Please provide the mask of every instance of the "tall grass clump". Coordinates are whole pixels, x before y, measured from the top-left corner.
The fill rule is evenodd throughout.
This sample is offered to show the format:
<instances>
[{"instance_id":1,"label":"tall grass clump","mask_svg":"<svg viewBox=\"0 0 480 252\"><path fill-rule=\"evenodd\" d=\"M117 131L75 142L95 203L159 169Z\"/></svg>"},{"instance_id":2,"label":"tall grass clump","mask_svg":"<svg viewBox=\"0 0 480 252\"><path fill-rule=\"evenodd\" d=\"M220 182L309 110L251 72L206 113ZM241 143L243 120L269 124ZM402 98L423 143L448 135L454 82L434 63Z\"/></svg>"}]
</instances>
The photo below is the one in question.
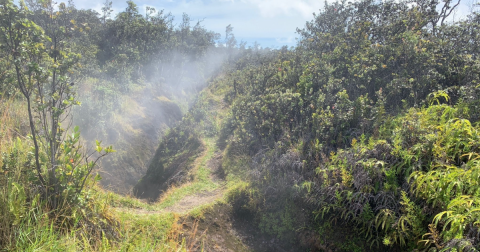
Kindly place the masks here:
<instances>
[{"instance_id":1,"label":"tall grass clump","mask_svg":"<svg viewBox=\"0 0 480 252\"><path fill-rule=\"evenodd\" d=\"M91 177L85 180L84 189L76 202L64 202L61 211L55 211L46 203L46 199L36 179L35 164L31 139L28 135L28 125L26 113L22 100L14 95L8 98L0 97L0 227L0 250L12 250L23 251L60 249L64 251L68 247L76 249L99 248L105 244L105 239L113 240L117 238L117 225L114 219L109 213L107 202L103 202L98 199L99 195L95 185L96 180Z\"/></svg>"}]
</instances>

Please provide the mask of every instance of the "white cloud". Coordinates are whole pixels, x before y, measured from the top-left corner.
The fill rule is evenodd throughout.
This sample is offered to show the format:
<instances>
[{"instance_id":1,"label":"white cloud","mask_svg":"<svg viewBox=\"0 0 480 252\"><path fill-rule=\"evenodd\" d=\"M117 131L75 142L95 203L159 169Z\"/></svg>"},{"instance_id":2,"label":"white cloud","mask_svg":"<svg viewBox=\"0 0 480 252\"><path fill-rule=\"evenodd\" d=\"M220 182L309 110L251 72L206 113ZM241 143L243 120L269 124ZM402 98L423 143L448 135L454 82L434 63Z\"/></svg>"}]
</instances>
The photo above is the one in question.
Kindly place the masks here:
<instances>
[{"instance_id":1,"label":"white cloud","mask_svg":"<svg viewBox=\"0 0 480 252\"><path fill-rule=\"evenodd\" d=\"M318 11L323 5L323 1L309 0L245 0L257 6L263 16L269 18L274 17L278 15L282 15L295 16L299 15L305 18L311 18L313 12Z\"/></svg>"},{"instance_id":2,"label":"white cloud","mask_svg":"<svg viewBox=\"0 0 480 252\"><path fill-rule=\"evenodd\" d=\"M289 45L295 44L296 42L296 38L292 36L284 38L276 38L276 42L280 44Z\"/></svg>"}]
</instances>

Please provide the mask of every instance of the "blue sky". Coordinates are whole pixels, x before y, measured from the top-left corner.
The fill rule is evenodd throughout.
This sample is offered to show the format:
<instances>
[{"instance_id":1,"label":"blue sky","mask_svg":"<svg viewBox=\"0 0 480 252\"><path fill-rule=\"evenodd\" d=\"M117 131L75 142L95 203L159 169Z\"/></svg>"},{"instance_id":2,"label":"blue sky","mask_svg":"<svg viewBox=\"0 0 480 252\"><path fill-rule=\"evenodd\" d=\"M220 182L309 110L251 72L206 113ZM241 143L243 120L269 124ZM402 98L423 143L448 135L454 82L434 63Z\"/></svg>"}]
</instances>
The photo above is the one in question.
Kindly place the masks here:
<instances>
[{"instance_id":1,"label":"blue sky","mask_svg":"<svg viewBox=\"0 0 480 252\"><path fill-rule=\"evenodd\" d=\"M160 10L164 9L166 13L171 12L175 17L175 24L181 21L182 13L187 13L190 17L193 25L199 20L203 20L202 24L208 29L220 33L223 37L225 33L225 27L230 24L234 27L233 31L238 41L246 41L247 45L252 45L256 41L263 47L279 48L284 45L291 46L296 45L296 27L303 28L306 22L313 19L313 13L318 11L323 6L324 0L177 0L138 0L133 2L135 2L143 14L147 5ZM100 12L104 0L74 0L76 7L85 9L89 8L94 9ZM477 0L464 0L454 17L457 19L470 11L471 2ZM126 8L126 0L112 0L114 11L118 13Z\"/></svg>"},{"instance_id":2,"label":"blue sky","mask_svg":"<svg viewBox=\"0 0 480 252\"><path fill-rule=\"evenodd\" d=\"M256 41L263 47L277 48L284 45L291 46L296 45L296 27L304 28L305 22L313 18L313 12L317 12L323 5L323 0L318 1L314 0L182 0L178 1L174 0L136 0L135 2L143 14L147 5L160 10L164 9L166 13L171 12L175 17L174 23L179 23L182 17L182 13L187 13L190 17L193 25L199 20L203 20L202 24L208 29L220 33L224 38L225 32L225 27L230 24L234 28L233 32L238 42L243 41L247 42L247 46L252 45ZM100 12L103 0L74 0L76 7L85 9L90 8L94 9ZM113 8L117 13L126 9L126 0L113 0Z\"/></svg>"}]
</instances>

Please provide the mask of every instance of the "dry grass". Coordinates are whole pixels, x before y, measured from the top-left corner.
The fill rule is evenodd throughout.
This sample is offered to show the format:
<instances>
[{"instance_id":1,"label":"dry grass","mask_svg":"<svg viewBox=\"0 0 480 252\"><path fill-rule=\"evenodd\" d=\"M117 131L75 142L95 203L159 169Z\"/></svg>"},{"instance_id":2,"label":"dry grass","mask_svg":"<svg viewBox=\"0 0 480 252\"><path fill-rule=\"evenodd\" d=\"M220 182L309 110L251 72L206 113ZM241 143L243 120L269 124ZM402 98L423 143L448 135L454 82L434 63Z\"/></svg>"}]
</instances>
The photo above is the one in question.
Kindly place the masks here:
<instances>
[{"instance_id":1,"label":"dry grass","mask_svg":"<svg viewBox=\"0 0 480 252\"><path fill-rule=\"evenodd\" d=\"M139 118L144 118L146 117L145 112L145 107L142 107L135 99L130 97L131 96L124 96L122 97L123 101L121 105L121 111L123 111L125 115L123 116L128 118L133 117Z\"/></svg>"},{"instance_id":2,"label":"dry grass","mask_svg":"<svg viewBox=\"0 0 480 252\"><path fill-rule=\"evenodd\" d=\"M156 99L161 102L172 102L170 99L162 95L163 96L158 96Z\"/></svg>"},{"instance_id":3,"label":"dry grass","mask_svg":"<svg viewBox=\"0 0 480 252\"><path fill-rule=\"evenodd\" d=\"M29 133L28 120L28 116L25 107L26 106L13 97L0 97L0 154L3 150L1 149L3 148L16 137L23 137Z\"/></svg>"}]
</instances>

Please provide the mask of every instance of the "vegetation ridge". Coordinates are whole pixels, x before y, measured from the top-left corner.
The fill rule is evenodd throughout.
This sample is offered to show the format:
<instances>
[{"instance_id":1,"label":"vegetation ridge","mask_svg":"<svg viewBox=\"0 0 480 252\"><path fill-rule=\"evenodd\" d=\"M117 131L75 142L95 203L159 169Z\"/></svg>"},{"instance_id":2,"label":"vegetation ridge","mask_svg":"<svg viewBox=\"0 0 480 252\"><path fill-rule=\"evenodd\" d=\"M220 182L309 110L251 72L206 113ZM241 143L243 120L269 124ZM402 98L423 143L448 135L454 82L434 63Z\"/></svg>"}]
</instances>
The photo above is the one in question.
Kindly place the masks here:
<instances>
[{"instance_id":1,"label":"vegetation ridge","mask_svg":"<svg viewBox=\"0 0 480 252\"><path fill-rule=\"evenodd\" d=\"M227 26L224 40L199 24L191 27L188 15L183 15L179 26L173 25L171 16L150 8L144 17L133 2L115 17L111 19L111 3L106 1L101 15L91 10L77 10L73 4L28 0L17 5L10 1L0 2L0 250L24 251L53 250L78 251L418 251L480 251L480 109L480 62L479 55L480 15L476 8L461 21L449 21L460 1L378 1L368 0L327 3L304 27L298 29L299 39L295 47L274 50L237 44L231 26ZM105 175L103 187L123 192L118 194L99 187L100 175Z\"/></svg>"}]
</instances>

